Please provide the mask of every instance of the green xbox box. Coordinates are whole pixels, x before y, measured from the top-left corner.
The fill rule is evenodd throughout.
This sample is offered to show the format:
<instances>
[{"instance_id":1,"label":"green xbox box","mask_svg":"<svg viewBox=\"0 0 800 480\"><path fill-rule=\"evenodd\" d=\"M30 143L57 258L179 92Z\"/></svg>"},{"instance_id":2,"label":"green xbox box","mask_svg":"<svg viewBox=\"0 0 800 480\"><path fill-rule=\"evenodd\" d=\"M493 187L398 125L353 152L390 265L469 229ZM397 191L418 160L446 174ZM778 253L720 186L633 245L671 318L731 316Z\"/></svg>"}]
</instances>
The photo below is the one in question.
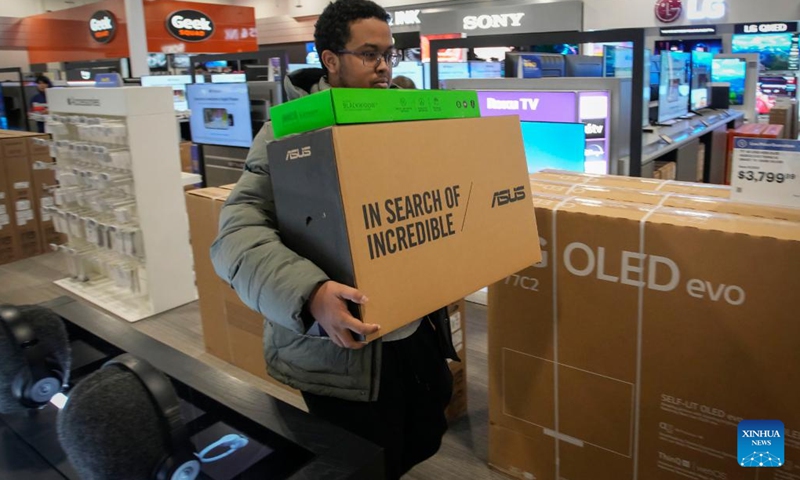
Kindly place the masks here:
<instances>
[{"instance_id":1,"label":"green xbox box","mask_svg":"<svg viewBox=\"0 0 800 480\"><path fill-rule=\"evenodd\" d=\"M323 91L273 107L269 110L275 139L289 135L311 131L335 125L460 118L473 118L480 117L477 95L474 91L377 89L360 89L338 88Z\"/></svg>"}]
</instances>

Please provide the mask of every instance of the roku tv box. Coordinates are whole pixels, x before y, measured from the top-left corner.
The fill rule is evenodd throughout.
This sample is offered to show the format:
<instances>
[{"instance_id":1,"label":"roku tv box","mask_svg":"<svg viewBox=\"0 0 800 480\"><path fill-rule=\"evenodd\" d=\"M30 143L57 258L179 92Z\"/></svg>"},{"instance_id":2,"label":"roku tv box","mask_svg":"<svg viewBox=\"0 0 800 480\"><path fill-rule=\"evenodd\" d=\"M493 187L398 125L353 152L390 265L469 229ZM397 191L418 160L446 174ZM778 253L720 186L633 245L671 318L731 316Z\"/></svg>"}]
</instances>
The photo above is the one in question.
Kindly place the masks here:
<instances>
[{"instance_id":1,"label":"roku tv box","mask_svg":"<svg viewBox=\"0 0 800 480\"><path fill-rule=\"evenodd\" d=\"M377 338L540 260L539 243L519 122L515 116L377 124L338 126L281 139L268 145L272 181L281 239L286 246L315 263L333 280L356 287L368 297L370 302L353 312L365 322L381 325Z\"/></svg>"},{"instance_id":2,"label":"roku tv box","mask_svg":"<svg viewBox=\"0 0 800 480\"><path fill-rule=\"evenodd\" d=\"M475 118L480 116L476 91L418 90L382 89L356 89L342 88L322 91L296 100L272 107L270 113L275 138L281 138L288 135L305 132L336 125L461 118Z\"/></svg>"}]
</instances>

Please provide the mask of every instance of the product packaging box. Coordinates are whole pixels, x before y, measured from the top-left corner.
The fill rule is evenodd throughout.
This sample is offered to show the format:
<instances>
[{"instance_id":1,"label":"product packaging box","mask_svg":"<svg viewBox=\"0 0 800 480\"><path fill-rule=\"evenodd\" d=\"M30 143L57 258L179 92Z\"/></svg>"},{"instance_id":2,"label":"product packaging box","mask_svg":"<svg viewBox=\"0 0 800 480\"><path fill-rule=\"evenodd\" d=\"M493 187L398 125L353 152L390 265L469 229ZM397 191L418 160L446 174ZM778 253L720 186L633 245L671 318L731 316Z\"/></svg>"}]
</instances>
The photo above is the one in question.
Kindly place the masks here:
<instances>
[{"instance_id":1,"label":"product packaging box","mask_svg":"<svg viewBox=\"0 0 800 480\"><path fill-rule=\"evenodd\" d=\"M707 197L655 191L638 190L629 188L613 187L591 184L576 184L537 179L530 182L533 193L563 195L567 196L571 195L604 200L614 200L646 205L660 206L708 212L722 213L781 220L800 222L800 209L785 207L743 203L721 198Z\"/></svg>"},{"instance_id":2,"label":"product packaging box","mask_svg":"<svg viewBox=\"0 0 800 480\"><path fill-rule=\"evenodd\" d=\"M531 180L549 180L559 182L627 188L641 190L719 198L729 199L731 192L729 186L678 181L666 181L659 179L654 179L613 175L605 175L573 172L564 170L547 169L529 175Z\"/></svg>"},{"instance_id":3,"label":"product packaging box","mask_svg":"<svg viewBox=\"0 0 800 480\"><path fill-rule=\"evenodd\" d=\"M450 403L445 412L448 420L452 421L466 414L468 405L467 396L467 362L466 339L466 303L463 299L448 306L452 338L454 347L461 361L457 362L448 358L448 362L453 378L453 391Z\"/></svg>"},{"instance_id":4,"label":"product packaging box","mask_svg":"<svg viewBox=\"0 0 800 480\"><path fill-rule=\"evenodd\" d=\"M14 205L11 200L3 162L2 156L0 159L0 264L10 263L18 259L19 253L18 241L15 228Z\"/></svg>"},{"instance_id":5,"label":"product packaging box","mask_svg":"<svg viewBox=\"0 0 800 480\"><path fill-rule=\"evenodd\" d=\"M518 478L545 480L664 480L697 479L781 480L800 477L800 351L797 347L800 329L794 296L800 291L800 227L798 223L719 214L697 215L691 211L577 197L533 194L544 260L495 284L489 288L489 379L490 411L489 464ZM737 426L742 419L777 419L785 424L785 462L782 468L756 469L740 467Z\"/></svg>"},{"instance_id":6,"label":"product packaging box","mask_svg":"<svg viewBox=\"0 0 800 480\"><path fill-rule=\"evenodd\" d=\"M353 308L353 314L365 322L379 324L382 328L367 341L382 336L539 260L536 227L520 128L517 117L482 118L340 126L277 140L268 146L273 188L282 243L317 264L331 279L357 288L369 298L369 303Z\"/></svg>"},{"instance_id":7,"label":"product packaging box","mask_svg":"<svg viewBox=\"0 0 800 480\"><path fill-rule=\"evenodd\" d=\"M42 253L38 223L35 211L35 199L33 193L32 174L29 163L29 134L25 132L14 132L4 131L0 137L0 168L4 168L6 194L9 198L11 213L13 217L16 248L16 259L27 258Z\"/></svg>"},{"instance_id":8,"label":"product packaging box","mask_svg":"<svg viewBox=\"0 0 800 480\"><path fill-rule=\"evenodd\" d=\"M472 118L480 116L476 91L373 89L345 89L326 90L296 100L275 106L270 109L273 131L276 138L337 125L459 118Z\"/></svg>"}]
</instances>

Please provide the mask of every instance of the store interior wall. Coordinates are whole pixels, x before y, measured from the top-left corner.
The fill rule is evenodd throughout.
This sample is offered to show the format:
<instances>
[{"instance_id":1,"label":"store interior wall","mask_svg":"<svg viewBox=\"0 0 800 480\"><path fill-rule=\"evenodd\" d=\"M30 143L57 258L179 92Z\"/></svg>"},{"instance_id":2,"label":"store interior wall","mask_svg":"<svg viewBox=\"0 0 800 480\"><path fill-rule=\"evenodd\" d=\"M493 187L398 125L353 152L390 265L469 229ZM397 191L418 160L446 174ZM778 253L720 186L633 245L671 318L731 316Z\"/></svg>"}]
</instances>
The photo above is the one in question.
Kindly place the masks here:
<instances>
[{"instance_id":1,"label":"store interior wall","mask_svg":"<svg viewBox=\"0 0 800 480\"><path fill-rule=\"evenodd\" d=\"M584 0L584 29L589 30L602 30L631 27L644 28L661 26L655 16L653 1L633 0ZM684 16L670 25L689 25L693 23L704 24L724 24L797 20L800 19L800 0L766 0L762 1L748 0L725 0L727 7L727 16L721 20L691 22Z\"/></svg>"},{"instance_id":2,"label":"store interior wall","mask_svg":"<svg viewBox=\"0 0 800 480\"><path fill-rule=\"evenodd\" d=\"M18 67L25 71L29 71L29 59L27 51L23 49L18 50L0 50L0 68L7 68Z\"/></svg>"}]
</instances>

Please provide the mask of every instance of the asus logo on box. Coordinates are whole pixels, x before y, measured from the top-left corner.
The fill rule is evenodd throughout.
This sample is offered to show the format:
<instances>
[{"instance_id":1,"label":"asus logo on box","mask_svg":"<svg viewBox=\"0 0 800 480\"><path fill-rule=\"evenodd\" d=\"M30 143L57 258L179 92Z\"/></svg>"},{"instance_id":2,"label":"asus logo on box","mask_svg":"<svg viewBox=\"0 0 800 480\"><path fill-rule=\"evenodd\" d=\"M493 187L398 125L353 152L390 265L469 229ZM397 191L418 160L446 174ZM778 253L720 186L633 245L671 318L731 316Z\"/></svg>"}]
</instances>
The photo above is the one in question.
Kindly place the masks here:
<instances>
[{"instance_id":1,"label":"asus logo on box","mask_svg":"<svg viewBox=\"0 0 800 480\"><path fill-rule=\"evenodd\" d=\"M294 160L307 157L311 155L311 149L310 145L305 147L289 150L287 151L285 161Z\"/></svg>"},{"instance_id":2,"label":"asus logo on box","mask_svg":"<svg viewBox=\"0 0 800 480\"><path fill-rule=\"evenodd\" d=\"M472 16L466 16L463 20L463 30L490 29L506 27L521 27L521 19L524 17L525 13L513 13L511 14L503 14Z\"/></svg>"},{"instance_id":3,"label":"asus logo on box","mask_svg":"<svg viewBox=\"0 0 800 480\"><path fill-rule=\"evenodd\" d=\"M526 197L524 186L513 187L513 197L512 194L512 190L508 189L502 190L494 193L492 204L492 208L498 207L513 203L525 199Z\"/></svg>"}]
</instances>

